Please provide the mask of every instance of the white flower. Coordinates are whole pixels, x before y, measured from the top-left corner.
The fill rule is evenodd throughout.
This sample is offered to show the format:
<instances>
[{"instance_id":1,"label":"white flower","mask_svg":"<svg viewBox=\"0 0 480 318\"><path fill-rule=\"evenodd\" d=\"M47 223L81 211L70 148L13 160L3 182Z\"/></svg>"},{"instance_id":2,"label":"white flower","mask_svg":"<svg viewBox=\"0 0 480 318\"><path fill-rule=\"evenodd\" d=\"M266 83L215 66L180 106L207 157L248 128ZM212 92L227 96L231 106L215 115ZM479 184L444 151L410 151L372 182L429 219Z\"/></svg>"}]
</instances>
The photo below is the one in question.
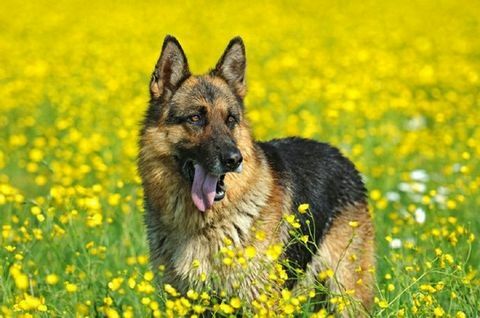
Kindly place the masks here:
<instances>
[{"instance_id":1,"label":"white flower","mask_svg":"<svg viewBox=\"0 0 480 318\"><path fill-rule=\"evenodd\" d=\"M411 179L416 181L423 182L427 182L429 179L429 177L426 171L421 169L419 169L411 172L410 175Z\"/></svg>"},{"instance_id":2,"label":"white flower","mask_svg":"<svg viewBox=\"0 0 480 318\"><path fill-rule=\"evenodd\" d=\"M437 194L434 198L434 201L440 204L445 204L447 199L445 198L447 197L441 194Z\"/></svg>"},{"instance_id":3,"label":"white flower","mask_svg":"<svg viewBox=\"0 0 480 318\"><path fill-rule=\"evenodd\" d=\"M392 239L389 244L390 248L394 249L398 249L401 248L402 244L402 241L400 239L396 238L394 239Z\"/></svg>"},{"instance_id":4,"label":"white flower","mask_svg":"<svg viewBox=\"0 0 480 318\"><path fill-rule=\"evenodd\" d=\"M425 211L421 208L417 208L414 213L416 223L422 224L424 223L426 219L426 215Z\"/></svg>"},{"instance_id":5,"label":"white flower","mask_svg":"<svg viewBox=\"0 0 480 318\"><path fill-rule=\"evenodd\" d=\"M400 182L402 183L399 183L398 188L400 191L405 192L412 192L412 188L411 188L410 184L404 182Z\"/></svg>"},{"instance_id":6,"label":"white flower","mask_svg":"<svg viewBox=\"0 0 480 318\"><path fill-rule=\"evenodd\" d=\"M426 123L426 120L424 116L419 115L412 118L407 122L406 127L407 125L407 130L414 131L419 130L425 127Z\"/></svg>"},{"instance_id":7,"label":"white flower","mask_svg":"<svg viewBox=\"0 0 480 318\"><path fill-rule=\"evenodd\" d=\"M449 194L449 190L445 187L442 186L437 188L437 192L440 194L446 195Z\"/></svg>"},{"instance_id":8,"label":"white flower","mask_svg":"<svg viewBox=\"0 0 480 318\"><path fill-rule=\"evenodd\" d=\"M400 196L398 192L396 192L390 191L392 192L387 192L386 194L387 200L392 202L396 202L400 200Z\"/></svg>"},{"instance_id":9,"label":"white flower","mask_svg":"<svg viewBox=\"0 0 480 318\"><path fill-rule=\"evenodd\" d=\"M454 172L459 172L461 169L462 168L462 164L458 163L454 163L456 164L453 164L452 168Z\"/></svg>"},{"instance_id":10,"label":"white flower","mask_svg":"<svg viewBox=\"0 0 480 318\"><path fill-rule=\"evenodd\" d=\"M412 190L415 192L420 193L424 193L426 190L426 185L422 183L418 182L414 182L416 183L412 183Z\"/></svg>"},{"instance_id":11,"label":"white flower","mask_svg":"<svg viewBox=\"0 0 480 318\"><path fill-rule=\"evenodd\" d=\"M414 202L418 202L416 203L422 202L423 196L418 194L412 194L411 196L411 200Z\"/></svg>"}]
</instances>

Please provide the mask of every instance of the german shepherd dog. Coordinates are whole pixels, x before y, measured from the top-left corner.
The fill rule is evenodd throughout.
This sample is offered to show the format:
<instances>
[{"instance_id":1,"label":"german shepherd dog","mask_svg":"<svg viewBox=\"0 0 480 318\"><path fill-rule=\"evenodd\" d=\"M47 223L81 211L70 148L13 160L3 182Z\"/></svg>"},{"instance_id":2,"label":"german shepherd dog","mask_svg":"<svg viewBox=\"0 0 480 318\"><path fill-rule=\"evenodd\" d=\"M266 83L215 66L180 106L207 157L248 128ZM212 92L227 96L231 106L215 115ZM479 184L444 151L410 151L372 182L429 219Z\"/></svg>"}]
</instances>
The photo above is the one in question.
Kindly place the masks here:
<instances>
[{"instance_id":1,"label":"german shepherd dog","mask_svg":"<svg viewBox=\"0 0 480 318\"><path fill-rule=\"evenodd\" d=\"M145 219L150 250L151 265L156 269L163 264L162 282L171 284L180 291L205 288L237 295L247 303L267 290L286 288L299 291L302 287L311 288L319 279L319 274L331 269L335 272L321 283L332 292L351 295L362 308L370 308L373 296L374 234L366 198L366 190L359 174L352 163L335 148L327 144L300 138L289 138L263 142L254 141L245 116L244 98L246 94L246 57L244 44L240 36L232 39L214 69L204 75L191 75L183 48L174 37L167 35L149 85L151 99L140 134L138 166L144 188L145 204ZM282 242L284 247L280 259L290 263L289 277L284 286L276 286L268 276L266 251L271 246ZM228 240L236 248L254 247L257 255L248 261L246 270L224 264L216 260ZM308 236L308 242L292 241L291 225L284 221L289 214L294 216L301 234ZM299 213L298 206L304 203L309 203L308 213ZM266 234L261 240L258 233Z\"/></svg>"}]
</instances>

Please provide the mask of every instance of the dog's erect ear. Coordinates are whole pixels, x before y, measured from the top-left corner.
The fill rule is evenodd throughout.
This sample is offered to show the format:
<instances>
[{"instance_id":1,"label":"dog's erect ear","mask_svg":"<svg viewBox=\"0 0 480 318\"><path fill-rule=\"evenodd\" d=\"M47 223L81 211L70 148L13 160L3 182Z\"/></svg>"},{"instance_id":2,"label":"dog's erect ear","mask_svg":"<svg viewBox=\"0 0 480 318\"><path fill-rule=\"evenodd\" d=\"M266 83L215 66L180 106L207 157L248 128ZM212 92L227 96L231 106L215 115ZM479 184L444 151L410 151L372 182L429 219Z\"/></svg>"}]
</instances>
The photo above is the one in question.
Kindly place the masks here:
<instances>
[{"instance_id":1,"label":"dog's erect ear","mask_svg":"<svg viewBox=\"0 0 480 318\"><path fill-rule=\"evenodd\" d=\"M162 96L168 99L178 87L181 82L190 75L187 59L177 39L169 35L167 35L164 40L160 57L156 64L154 72L153 72L150 84L150 92L152 98L156 99Z\"/></svg>"},{"instance_id":2,"label":"dog's erect ear","mask_svg":"<svg viewBox=\"0 0 480 318\"><path fill-rule=\"evenodd\" d=\"M246 61L245 47L243 41L240 37L234 37L229 43L226 49L217 64L213 73L214 75L222 77L231 87L236 95L243 99L246 93L246 83L245 79Z\"/></svg>"}]
</instances>

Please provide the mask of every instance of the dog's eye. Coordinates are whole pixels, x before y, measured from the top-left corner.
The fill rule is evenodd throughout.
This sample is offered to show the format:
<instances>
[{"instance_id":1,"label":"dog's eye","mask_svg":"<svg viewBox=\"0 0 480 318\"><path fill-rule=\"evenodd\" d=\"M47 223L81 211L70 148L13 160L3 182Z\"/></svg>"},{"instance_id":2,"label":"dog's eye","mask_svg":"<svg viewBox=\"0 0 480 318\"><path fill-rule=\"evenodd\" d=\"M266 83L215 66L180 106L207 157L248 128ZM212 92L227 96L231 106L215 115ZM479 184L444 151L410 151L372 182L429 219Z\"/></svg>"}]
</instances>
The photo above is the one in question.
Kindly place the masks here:
<instances>
[{"instance_id":1,"label":"dog's eye","mask_svg":"<svg viewBox=\"0 0 480 318\"><path fill-rule=\"evenodd\" d=\"M188 117L188 122L195 125L201 125L203 122L203 117L201 115L197 114L193 115Z\"/></svg>"},{"instance_id":2,"label":"dog's eye","mask_svg":"<svg viewBox=\"0 0 480 318\"><path fill-rule=\"evenodd\" d=\"M235 125L235 124L237 121L235 117L231 115L230 114L227 118L227 125L231 127L231 126Z\"/></svg>"}]
</instances>

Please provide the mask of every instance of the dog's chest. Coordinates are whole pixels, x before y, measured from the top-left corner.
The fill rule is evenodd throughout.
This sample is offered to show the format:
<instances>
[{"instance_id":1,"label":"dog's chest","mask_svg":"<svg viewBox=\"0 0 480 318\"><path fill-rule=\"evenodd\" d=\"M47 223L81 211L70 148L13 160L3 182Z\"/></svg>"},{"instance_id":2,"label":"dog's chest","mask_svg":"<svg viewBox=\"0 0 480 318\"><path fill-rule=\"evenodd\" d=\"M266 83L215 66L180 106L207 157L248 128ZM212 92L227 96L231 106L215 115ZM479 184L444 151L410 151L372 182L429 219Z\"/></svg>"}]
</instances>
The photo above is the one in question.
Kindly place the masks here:
<instances>
[{"instance_id":1,"label":"dog's chest","mask_svg":"<svg viewBox=\"0 0 480 318\"><path fill-rule=\"evenodd\" d=\"M253 220L249 215L236 215L226 220L215 221L214 225L210 225L199 231L173 231L168 234L164 240L164 244L163 249L169 257L168 264L178 277L195 279L196 276L216 270L222 267L222 253L228 245L235 246L236 249L243 249L250 243L251 231Z\"/></svg>"},{"instance_id":2,"label":"dog's chest","mask_svg":"<svg viewBox=\"0 0 480 318\"><path fill-rule=\"evenodd\" d=\"M230 292L234 292L243 285L260 284L266 280L266 273L260 270L260 264L257 259L248 259L248 263L243 267L238 262L239 251L244 251L247 246L254 246L257 251L264 249L268 242L255 242L255 229L260 229L262 223L257 223L258 219L246 214L236 213L223 219L215 220L211 226L204 227L201 231L189 231L185 228L161 226L157 227L155 231L149 234L155 236L158 247L151 250L152 263L154 266L165 265L165 272L163 278L163 282L172 284L185 293L189 288L200 289L207 286L216 290L224 290ZM242 288L250 294L244 297L251 297L256 288ZM194 218L199 216L198 212L189 218ZM273 233L268 241L275 239ZM229 211L223 211L225 216ZM183 219L182 224L186 224Z\"/></svg>"},{"instance_id":3,"label":"dog's chest","mask_svg":"<svg viewBox=\"0 0 480 318\"><path fill-rule=\"evenodd\" d=\"M265 260L258 258L248 259L243 267L239 262L240 255L246 246L242 245L234 245L233 241L225 242L224 230L219 230L210 232L210 236L202 236L187 238L183 237L183 239L179 236L166 244L171 244L173 252L169 260L169 264L166 268L166 276L164 281L174 284L180 291L184 293L189 289L201 290L207 287L217 291L224 291L230 294L244 293L241 296L249 299L255 296L260 287L268 281L268 271L264 270L271 266L265 265ZM264 246L256 246L255 249L260 250Z\"/></svg>"}]
</instances>

